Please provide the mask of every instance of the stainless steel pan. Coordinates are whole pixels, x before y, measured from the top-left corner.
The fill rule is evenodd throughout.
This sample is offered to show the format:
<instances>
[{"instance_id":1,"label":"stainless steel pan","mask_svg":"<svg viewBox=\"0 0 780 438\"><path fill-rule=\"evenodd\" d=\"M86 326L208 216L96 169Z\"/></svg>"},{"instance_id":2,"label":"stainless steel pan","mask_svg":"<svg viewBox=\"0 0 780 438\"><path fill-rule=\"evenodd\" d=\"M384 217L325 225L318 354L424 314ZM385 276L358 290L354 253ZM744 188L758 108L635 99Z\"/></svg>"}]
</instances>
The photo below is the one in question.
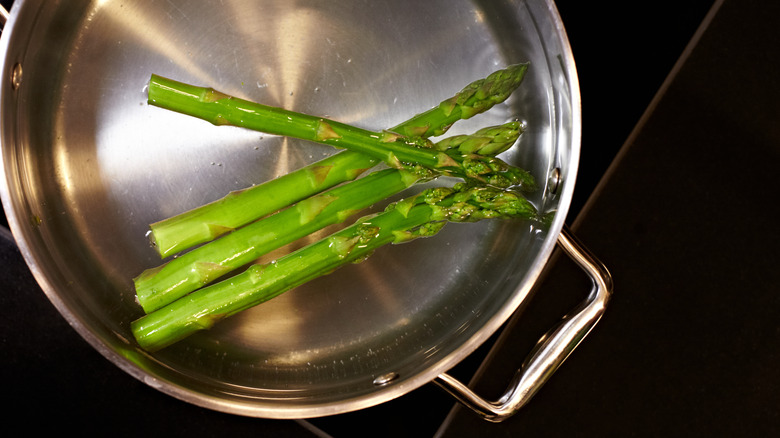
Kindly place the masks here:
<instances>
[{"instance_id":1,"label":"stainless steel pan","mask_svg":"<svg viewBox=\"0 0 780 438\"><path fill-rule=\"evenodd\" d=\"M302 418L347 412L388 401L433 380L491 420L498 421L513 413L529 399L599 319L611 293L610 274L570 237L563 224L573 192L579 154L580 116L578 80L566 36L552 1L391 1L239 0L208 1L16 0L1 39L0 93L2 156L0 178L3 204L11 229L34 276L57 309L86 340L120 368L160 391L201 406L242 415L275 418ZM449 226L437 237L382 249L370 259L299 288L153 355L135 346L128 323L139 316L130 278L160 262L144 237L147 224L274 177L335 152L323 146L226 127L218 127L145 105L145 85L152 73L215 88L239 96L376 129L391 126L449 96L465 84L510 63L531 61L531 71L518 92L505 104L453 127L452 135L519 117L530 127L516 147L503 158L532 171L542 186L532 199L542 210L557 213L548 227L514 221ZM556 245L572 255L593 279L594 287L579 309L543 339L500 401L484 401L444 373L480 345L529 299L531 289Z\"/></svg>"}]
</instances>

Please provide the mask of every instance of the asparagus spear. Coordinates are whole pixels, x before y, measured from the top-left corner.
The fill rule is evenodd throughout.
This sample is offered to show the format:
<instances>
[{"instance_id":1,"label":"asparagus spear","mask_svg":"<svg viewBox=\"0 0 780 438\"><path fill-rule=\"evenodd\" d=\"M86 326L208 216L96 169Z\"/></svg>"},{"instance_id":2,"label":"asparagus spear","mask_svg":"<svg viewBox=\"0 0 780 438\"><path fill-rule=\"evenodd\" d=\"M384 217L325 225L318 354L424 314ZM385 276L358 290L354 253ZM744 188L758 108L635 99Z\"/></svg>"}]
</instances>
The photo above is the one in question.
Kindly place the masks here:
<instances>
[{"instance_id":1,"label":"asparagus spear","mask_svg":"<svg viewBox=\"0 0 780 438\"><path fill-rule=\"evenodd\" d=\"M315 194L344 182L353 180L380 161L376 158L351 151L344 151L259 185L233 192L216 201L150 225L150 240L162 258L169 256L202 243L210 241L237 228Z\"/></svg>"},{"instance_id":2,"label":"asparagus spear","mask_svg":"<svg viewBox=\"0 0 780 438\"><path fill-rule=\"evenodd\" d=\"M221 238L186 253L160 266L146 270L134 279L137 300L147 314L220 277L253 261L264 254L330 225L342 222L355 213L400 192L429 175L394 169L384 169L309 198L289 208L245 226ZM472 135L457 136L455 140L445 140L448 147L461 147L472 144L469 148L477 148L500 152L514 144L521 133L518 122L511 122L500 126L481 129Z\"/></svg>"},{"instance_id":3,"label":"asparagus spear","mask_svg":"<svg viewBox=\"0 0 780 438\"><path fill-rule=\"evenodd\" d=\"M378 162L378 158L350 151L345 151L284 176L278 181L266 183L229 194L225 198L150 225L150 236L152 243L163 258L195 245L210 241L223 234L293 203L343 182L352 180ZM503 101L517 88L524 77L527 65L523 64L508 67L470 84L457 94L428 111L422 113L388 130L410 137L426 138L430 136L444 134L456 120L468 118ZM149 103L168 108L167 99L177 96L175 91L155 94L158 88L152 89L150 81ZM469 150L462 153L475 153L487 155L486 151Z\"/></svg>"},{"instance_id":4,"label":"asparagus spear","mask_svg":"<svg viewBox=\"0 0 780 438\"><path fill-rule=\"evenodd\" d=\"M507 68L493 72L485 78L470 83L454 96L442 102L437 106L417 115L402 125L389 130L407 136L416 136L431 137L443 135L455 121L470 118L491 108L496 104L504 102L520 84L524 78L529 65L525 63L509 65Z\"/></svg>"},{"instance_id":5,"label":"asparagus spear","mask_svg":"<svg viewBox=\"0 0 780 438\"><path fill-rule=\"evenodd\" d=\"M380 159L392 167L398 168L409 165L417 165L440 171L444 174L496 184L512 185L523 179L523 175L518 175L513 168L495 157L485 157L474 154L448 153L430 148L420 147L415 137L410 137L390 131L376 132L327 119L252 102L225 94L213 89L186 84L152 74L148 88L148 100L150 104L200 118L216 125L230 124L267 133L304 139L364 153ZM505 80L479 81L480 85L467 87L457 95L415 120L439 117L438 124L472 116L492 106L495 98L500 99L509 94L496 92L510 86L517 87L528 66L521 64L491 75ZM407 128L406 131L418 133L421 129ZM507 79L520 77L513 81Z\"/></svg>"},{"instance_id":6,"label":"asparagus spear","mask_svg":"<svg viewBox=\"0 0 780 438\"><path fill-rule=\"evenodd\" d=\"M282 293L349 263L363 260L381 246L436 234L446 222L471 222L492 218L533 218L536 214L534 207L517 192L489 187L461 183L451 189L442 187L423 191L420 195L391 205L383 213L358 220L355 224L268 264L255 264L242 273L194 292L133 322L130 327L140 346L149 351L157 351L198 331L210 328L218 321L268 300Z\"/></svg>"}]
</instances>

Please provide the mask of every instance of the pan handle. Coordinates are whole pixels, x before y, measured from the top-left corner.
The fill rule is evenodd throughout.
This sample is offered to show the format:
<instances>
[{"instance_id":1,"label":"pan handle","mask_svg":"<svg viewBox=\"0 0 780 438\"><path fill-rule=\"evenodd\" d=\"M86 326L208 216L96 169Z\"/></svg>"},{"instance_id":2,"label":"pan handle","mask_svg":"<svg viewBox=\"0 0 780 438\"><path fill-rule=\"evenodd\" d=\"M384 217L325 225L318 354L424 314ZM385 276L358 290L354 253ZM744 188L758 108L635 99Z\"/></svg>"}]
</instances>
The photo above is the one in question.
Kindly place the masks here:
<instances>
[{"instance_id":1,"label":"pan handle","mask_svg":"<svg viewBox=\"0 0 780 438\"><path fill-rule=\"evenodd\" d=\"M565 226L557 241L559 247L577 263L592 279L593 287L588 297L570 313L556 326L541 338L512 380L507 390L497 401L488 401L476 394L464 384L447 374L440 375L433 381L452 395L460 402L491 422L501 422L514 414L529 401L565 360L600 319L612 294L613 288L612 277L608 271L576 238Z\"/></svg>"},{"instance_id":2,"label":"pan handle","mask_svg":"<svg viewBox=\"0 0 780 438\"><path fill-rule=\"evenodd\" d=\"M10 16L9 12L8 11L4 6L0 5L0 30L4 27L8 20Z\"/></svg>"}]
</instances>

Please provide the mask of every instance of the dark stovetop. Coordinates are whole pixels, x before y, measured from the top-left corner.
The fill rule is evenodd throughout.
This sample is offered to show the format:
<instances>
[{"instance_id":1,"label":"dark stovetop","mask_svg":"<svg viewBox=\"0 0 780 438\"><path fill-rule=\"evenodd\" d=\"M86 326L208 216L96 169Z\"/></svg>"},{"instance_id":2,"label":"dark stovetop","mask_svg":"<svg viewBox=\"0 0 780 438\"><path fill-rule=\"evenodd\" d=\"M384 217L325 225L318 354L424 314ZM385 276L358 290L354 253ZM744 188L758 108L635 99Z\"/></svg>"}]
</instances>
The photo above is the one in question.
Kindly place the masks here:
<instances>
[{"instance_id":1,"label":"dark stovetop","mask_svg":"<svg viewBox=\"0 0 780 438\"><path fill-rule=\"evenodd\" d=\"M334 436L614 436L773 436L780 430L780 301L773 205L780 196L780 185L772 178L780 159L780 64L778 60L780 3L746 0L711 0L585 3L574 0L557 1L571 40L582 88L584 126L581 169L570 221L576 234L605 263L615 277L616 293L604 319L526 408L504 423L491 425L459 406L432 384L389 403L354 413L308 421L261 420L224 414L192 406L162 394L122 372L85 343L58 314L34 282L6 231L0 233L0 371L4 379L4 426L47 431L71 430L93 434L148 436L254 435L285 437ZM587 279L568 259L556 257L550 264L529 307L495 339L452 371L466 381L480 367L472 386L488 397L497 397L537 338L588 293Z\"/></svg>"}]
</instances>

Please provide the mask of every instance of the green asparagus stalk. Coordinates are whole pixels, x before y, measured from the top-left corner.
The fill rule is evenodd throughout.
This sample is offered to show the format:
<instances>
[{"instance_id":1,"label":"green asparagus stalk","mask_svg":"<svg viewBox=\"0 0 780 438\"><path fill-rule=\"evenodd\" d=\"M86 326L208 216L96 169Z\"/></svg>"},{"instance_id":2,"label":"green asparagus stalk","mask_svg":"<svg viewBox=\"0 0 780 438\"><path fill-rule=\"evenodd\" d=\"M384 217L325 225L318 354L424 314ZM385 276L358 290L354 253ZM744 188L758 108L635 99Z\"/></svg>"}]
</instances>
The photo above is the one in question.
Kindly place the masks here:
<instances>
[{"instance_id":1,"label":"green asparagus stalk","mask_svg":"<svg viewBox=\"0 0 780 438\"><path fill-rule=\"evenodd\" d=\"M378 158L351 151L344 151L275 180L240 191L233 192L220 200L150 225L150 239L162 258L211 240L270 213L346 181L352 180L378 162ZM428 111L418 115L388 130L410 137L424 138L445 133L454 122L485 111L494 105L504 101L520 85L528 66L523 64L508 67L470 84L457 94ZM155 93L161 89L151 87L154 83L154 76L150 86L149 103L166 108L176 106L166 103L168 98L177 96L175 89L164 93ZM464 154L475 154L490 155L488 150L460 150ZM495 155L501 152L491 151Z\"/></svg>"},{"instance_id":2,"label":"green asparagus stalk","mask_svg":"<svg viewBox=\"0 0 780 438\"><path fill-rule=\"evenodd\" d=\"M359 211L398 193L421 180L428 175L395 169L384 169L309 198L289 208L245 226L225 236L183 254L160 266L146 270L134 279L137 300L147 314L210 282L249 263L271 251L330 225L340 223ZM481 129L472 135L458 136L457 141L447 141L448 147L459 147L469 143L478 144L480 148L496 151L504 150L514 144L521 132L519 123L511 122L503 125Z\"/></svg>"},{"instance_id":3,"label":"green asparagus stalk","mask_svg":"<svg viewBox=\"0 0 780 438\"><path fill-rule=\"evenodd\" d=\"M149 351L159 350L201 330L209 329L218 321L268 300L280 294L347 264L363 260L381 246L436 234L446 222L470 222L493 218L533 218L536 214L535 208L517 192L484 186L477 186L461 183L451 189L442 187L423 191L420 195L391 205L385 212L359 220L351 226L267 264L255 264L242 273L194 292L133 322L131 328L135 338L141 347Z\"/></svg>"},{"instance_id":4,"label":"green asparagus stalk","mask_svg":"<svg viewBox=\"0 0 780 438\"><path fill-rule=\"evenodd\" d=\"M333 187L344 182L353 180L379 162L377 158L350 151L344 151L259 185L233 192L218 200L164 220L151 224L149 237L160 256L164 258L200 244L211 241L242 226L322 191Z\"/></svg>"},{"instance_id":5,"label":"green asparagus stalk","mask_svg":"<svg viewBox=\"0 0 780 438\"><path fill-rule=\"evenodd\" d=\"M306 236L327 226L344 221L350 216L407 188L420 179L417 175L403 170L385 169L306 199L291 207L247 225L218 239L183 254L158 267L146 270L134 280L137 300L147 314L220 277L253 261L264 254Z\"/></svg>"},{"instance_id":6,"label":"green asparagus stalk","mask_svg":"<svg viewBox=\"0 0 780 438\"><path fill-rule=\"evenodd\" d=\"M376 157L395 169L410 165L423 166L451 176L473 179L495 185L510 185L518 183L524 175L518 175L513 167L494 157L485 157L475 154L449 153L420 146L416 139L390 131L375 132L336 121L252 102L225 94L214 89L186 84L152 74L148 88L148 100L150 104L200 118L216 125L230 124L271 134L293 137L313 141L359 152ZM519 85L520 80L513 81L490 81L491 86L467 87L468 93L446 101L447 105L440 105L429 117L446 114L446 122L472 116L493 105L493 101L484 102L487 96L501 85ZM524 76L527 67L524 65L505 70L501 76Z\"/></svg>"}]
</instances>

